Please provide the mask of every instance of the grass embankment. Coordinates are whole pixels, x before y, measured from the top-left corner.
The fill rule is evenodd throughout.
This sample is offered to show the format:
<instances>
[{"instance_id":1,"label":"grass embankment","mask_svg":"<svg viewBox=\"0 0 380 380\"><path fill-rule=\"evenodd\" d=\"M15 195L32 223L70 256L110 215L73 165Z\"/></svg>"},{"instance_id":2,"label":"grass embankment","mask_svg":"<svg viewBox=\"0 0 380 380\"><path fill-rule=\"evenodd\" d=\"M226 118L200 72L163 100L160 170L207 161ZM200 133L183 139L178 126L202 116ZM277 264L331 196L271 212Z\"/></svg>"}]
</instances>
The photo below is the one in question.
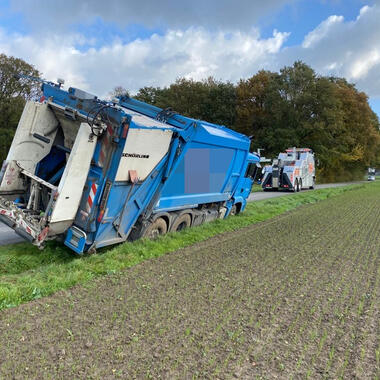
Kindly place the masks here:
<instances>
[{"instance_id":1,"label":"grass embankment","mask_svg":"<svg viewBox=\"0 0 380 380\"><path fill-rule=\"evenodd\" d=\"M258 184L255 184L252 188L251 193L259 192L263 191L262 186Z\"/></svg>"},{"instance_id":2,"label":"grass embankment","mask_svg":"<svg viewBox=\"0 0 380 380\"><path fill-rule=\"evenodd\" d=\"M224 220L218 220L212 223L184 231L180 233L169 234L155 241L142 240L132 243L126 243L106 250L101 254L79 258L73 255L71 251L62 245L51 242L43 252L28 244L0 247L0 309L15 306L25 302L51 294L59 290L66 289L77 284L82 284L100 275L110 274L135 265L145 260L165 254L193 244L224 232L236 230L254 223L263 221L305 204L314 203L345 192L362 188L366 185L354 185L345 187L332 188L301 193L293 196L273 199L248 204L245 212L238 216ZM378 182L373 186L379 186Z\"/></svg>"}]
</instances>

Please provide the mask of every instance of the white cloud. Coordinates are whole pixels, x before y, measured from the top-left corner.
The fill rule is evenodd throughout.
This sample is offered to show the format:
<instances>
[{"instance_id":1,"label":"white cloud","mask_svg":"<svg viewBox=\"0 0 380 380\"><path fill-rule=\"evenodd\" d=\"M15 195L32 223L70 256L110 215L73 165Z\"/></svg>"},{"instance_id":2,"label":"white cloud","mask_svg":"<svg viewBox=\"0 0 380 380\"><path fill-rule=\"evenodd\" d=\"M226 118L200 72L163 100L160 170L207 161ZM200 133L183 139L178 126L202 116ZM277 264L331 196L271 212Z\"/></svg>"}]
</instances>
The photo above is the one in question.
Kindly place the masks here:
<instances>
[{"instance_id":1,"label":"white cloud","mask_svg":"<svg viewBox=\"0 0 380 380\"><path fill-rule=\"evenodd\" d=\"M18 56L35 65L47 79L53 80L58 77L64 77L68 84L92 91L99 95L103 96L116 85L121 85L135 92L142 86L162 86L170 84L178 77L201 79L211 75L219 79L235 81L243 77L251 75L260 69L273 66L277 55L289 34L275 31L271 38L261 39L257 28L247 32L210 32L201 27L184 30L170 30L162 36L156 34L145 40L136 40L126 44L118 40L98 49L92 48L81 52L74 47L79 42L83 43L83 36L75 35L67 36L63 39L59 36L38 37L15 35L7 35L4 31L0 33L0 50L10 55Z\"/></svg>"},{"instance_id":2,"label":"white cloud","mask_svg":"<svg viewBox=\"0 0 380 380\"><path fill-rule=\"evenodd\" d=\"M21 58L27 62L32 64L50 80L55 79L59 76L63 76L68 82L75 83L79 86L86 86L86 80L77 69L77 60L81 53L74 47L83 40L83 36L73 35L63 40L61 36L56 36L52 35L42 41L31 36L13 35L8 35L5 31L0 29L0 51L6 54Z\"/></svg>"},{"instance_id":3,"label":"white cloud","mask_svg":"<svg viewBox=\"0 0 380 380\"><path fill-rule=\"evenodd\" d=\"M374 49L363 55L353 63L350 70L351 76L354 80L359 80L366 77L372 68L376 67L376 65L380 63L380 48Z\"/></svg>"},{"instance_id":4,"label":"white cloud","mask_svg":"<svg viewBox=\"0 0 380 380\"><path fill-rule=\"evenodd\" d=\"M302 47L309 48L316 44L325 38L331 33L335 26L341 24L344 20L344 16L338 16L334 15L329 17L324 21L315 29L306 35L302 44Z\"/></svg>"},{"instance_id":5,"label":"white cloud","mask_svg":"<svg viewBox=\"0 0 380 380\"><path fill-rule=\"evenodd\" d=\"M367 6L362 7L357 18L358 19L364 15L371 10L371 7L366 5Z\"/></svg>"},{"instance_id":6,"label":"white cloud","mask_svg":"<svg viewBox=\"0 0 380 380\"><path fill-rule=\"evenodd\" d=\"M0 30L0 51L20 57L33 64L50 80L63 76L68 84L89 90L101 96L118 84L134 91L143 86L163 86L171 83L180 76L202 79L212 75L219 79L233 81L253 75L260 69L277 70L285 65L291 65L296 60L303 60L322 74L342 76L357 83L358 88L375 97L380 97L380 29L378 25L380 18L380 4L372 6L364 6L354 20L348 22L340 15L331 16L306 35L301 45L289 48L284 47L288 34L274 31L272 38L261 38L258 29L247 28L231 30L232 23L226 22L226 28L209 29L201 26L169 28L163 35L153 35L143 40L138 39L128 43L116 39L99 48L85 46L97 46L96 41L88 40L82 35L68 32L58 34L46 33L42 35L13 35ZM149 15L140 5L140 13L128 3L129 14L121 1L119 10L128 13L127 20L131 21L136 13L137 21L155 22L168 11L165 20L172 15L183 17L187 24L195 17L193 7L188 12L184 8L179 16L178 4L170 11L168 0L162 3L162 8L158 9L151 1L145 3L151 6ZM91 8L88 2L77 2L76 8L71 6L72 0L66 0L67 8L62 8L62 1L57 2L56 14L62 13L62 23L68 16L68 9L73 15L73 23L77 13L72 9L77 9L80 16L87 13L89 19L102 11L104 2L94 1ZM224 18L217 9L213 20L209 20L212 25L223 25ZM112 6L116 0L108 0L109 13L104 5L105 17L113 17L115 10ZM45 10L41 9L41 17L50 12L53 2L47 1ZM242 25L248 25L251 15L242 11ZM19 4L27 6L44 0L19 0ZM269 8L284 2L278 0L265 2ZM257 2L242 1L246 4L256 3L250 10L256 10ZM51 15L53 22L57 19Z\"/></svg>"},{"instance_id":7,"label":"white cloud","mask_svg":"<svg viewBox=\"0 0 380 380\"><path fill-rule=\"evenodd\" d=\"M279 61L283 64L291 64L296 60L302 60L312 66L318 72L322 74L342 76L357 84L357 87L371 96L380 96L380 30L379 26L380 14L380 5L365 6L361 9L357 18L352 21L345 21L342 16L331 16L325 20L316 28L306 35L301 46L284 49L278 54Z\"/></svg>"}]
</instances>

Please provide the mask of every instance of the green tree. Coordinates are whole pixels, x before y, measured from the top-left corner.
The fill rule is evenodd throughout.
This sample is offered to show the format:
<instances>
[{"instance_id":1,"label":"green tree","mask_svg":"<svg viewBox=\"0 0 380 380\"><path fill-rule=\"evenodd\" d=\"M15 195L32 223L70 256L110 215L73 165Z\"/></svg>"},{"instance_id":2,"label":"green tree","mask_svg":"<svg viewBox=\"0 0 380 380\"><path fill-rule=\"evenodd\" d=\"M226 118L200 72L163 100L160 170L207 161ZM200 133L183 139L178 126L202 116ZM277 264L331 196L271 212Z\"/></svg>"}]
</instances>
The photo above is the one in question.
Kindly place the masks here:
<instances>
[{"instance_id":1,"label":"green tree","mask_svg":"<svg viewBox=\"0 0 380 380\"><path fill-rule=\"evenodd\" d=\"M5 159L11 143L26 100L33 99L39 95L39 84L27 78L16 78L17 74L39 77L39 72L31 65L21 59L7 56L4 54L0 54L0 143L0 162Z\"/></svg>"},{"instance_id":2,"label":"green tree","mask_svg":"<svg viewBox=\"0 0 380 380\"><path fill-rule=\"evenodd\" d=\"M179 78L176 82L165 88L153 87L145 87L141 88L135 98L142 101L164 108L170 107L177 112L186 116L228 126L233 126L235 119L236 93L234 85L229 82L225 83L211 77L202 81L195 81L191 79Z\"/></svg>"},{"instance_id":3,"label":"green tree","mask_svg":"<svg viewBox=\"0 0 380 380\"><path fill-rule=\"evenodd\" d=\"M236 129L241 132L253 136L253 148L262 147L266 149L266 155L274 156L288 147L295 146L311 147L315 152L321 164L319 174L326 181L342 180L361 177L368 165L376 165L379 161L380 139L378 119L369 106L367 96L343 79L318 76L313 69L301 62L295 62L293 66L281 69L279 73L263 71L246 80L241 80L237 86Z\"/></svg>"}]
</instances>

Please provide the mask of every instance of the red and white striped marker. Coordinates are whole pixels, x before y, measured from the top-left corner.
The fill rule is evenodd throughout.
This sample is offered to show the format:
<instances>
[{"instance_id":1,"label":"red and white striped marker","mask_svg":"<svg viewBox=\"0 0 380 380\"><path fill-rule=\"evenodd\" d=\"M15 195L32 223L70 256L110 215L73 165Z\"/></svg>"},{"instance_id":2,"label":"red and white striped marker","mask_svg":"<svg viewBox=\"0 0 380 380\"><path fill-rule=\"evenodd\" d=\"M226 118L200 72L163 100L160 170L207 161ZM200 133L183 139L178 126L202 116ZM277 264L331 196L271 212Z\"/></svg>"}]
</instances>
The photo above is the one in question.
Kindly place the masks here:
<instances>
[{"instance_id":1,"label":"red and white striped marker","mask_svg":"<svg viewBox=\"0 0 380 380\"><path fill-rule=\"evenodd\" d=\"M98 186L96 183L93 183L91 186L90 192L88 198L86 208L87 212L90 213L96 194Z\"/></svg>"}]
</instances>

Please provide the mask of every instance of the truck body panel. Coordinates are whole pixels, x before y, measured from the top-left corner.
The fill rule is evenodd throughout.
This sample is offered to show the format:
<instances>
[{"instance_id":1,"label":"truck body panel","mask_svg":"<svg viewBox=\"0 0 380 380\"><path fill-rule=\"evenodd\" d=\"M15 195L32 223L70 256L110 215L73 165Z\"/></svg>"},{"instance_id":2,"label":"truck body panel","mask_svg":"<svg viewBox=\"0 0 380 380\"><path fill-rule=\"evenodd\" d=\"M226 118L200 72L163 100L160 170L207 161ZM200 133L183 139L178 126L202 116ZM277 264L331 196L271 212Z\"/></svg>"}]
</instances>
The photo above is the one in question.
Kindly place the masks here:
<instances>
[{"instance_id":1,"label":"truck body panel","mask_svg":"<svg viewBox=\"0 0 380 380\"><path fill-rule=\"evenodd\" d=\"M25 190L21 177L17 176L21 170L16 164L17 161L23 166L21 167L31 173L35 173L36 166L49 152L52 146L57 131L56 127L58 123L53 114L48 108L46 104L32 102L28 100L22 114L10 149L8 153L7 161L12 163L6 170L4 174L4 180L1 184L1 190L13 192ZM48 139L44 142L37 138L43 136Z\"/></svg>"}]
</instances>

